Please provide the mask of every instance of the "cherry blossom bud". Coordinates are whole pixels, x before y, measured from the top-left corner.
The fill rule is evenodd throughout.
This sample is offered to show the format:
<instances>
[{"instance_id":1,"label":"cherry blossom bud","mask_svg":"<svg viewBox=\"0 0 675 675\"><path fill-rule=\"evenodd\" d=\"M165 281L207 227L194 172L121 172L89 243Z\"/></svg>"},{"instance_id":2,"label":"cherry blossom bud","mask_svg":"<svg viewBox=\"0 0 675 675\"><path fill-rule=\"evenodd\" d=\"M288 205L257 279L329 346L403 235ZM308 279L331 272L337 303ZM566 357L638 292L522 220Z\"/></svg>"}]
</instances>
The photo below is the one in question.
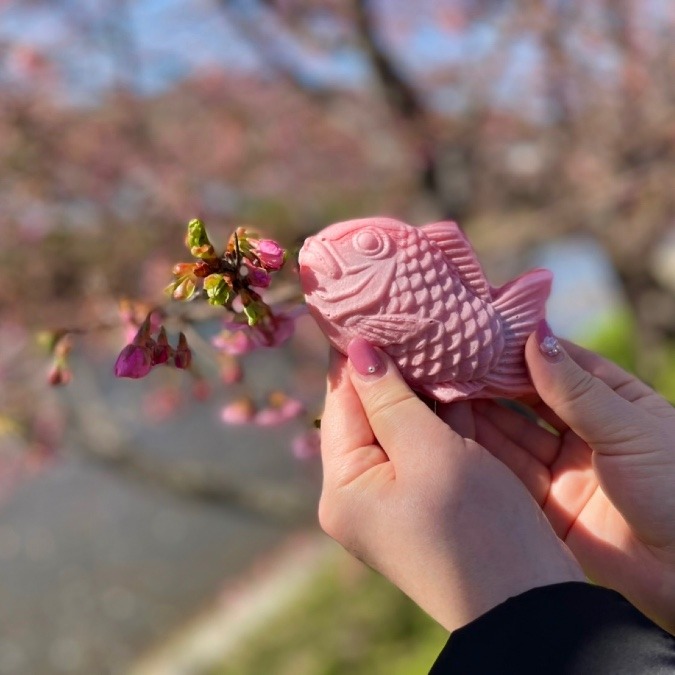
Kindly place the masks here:
<instances>
[{"instance_id":1,"label":"cherry blossom bud","mask_svg":"<svg viewBox=\"0 0 675 675\"><path fill-rule=\"evenodd\" d=\"M68 384L72 379L72 372L62 363L58 361L55 361L50 368L47 376L48 382L51 386L56 386Z\"/></svg>"},{"instance_id":2,"label":"cherry blossom bud","mask_svg":"<svg viewBox=\"0 0 675 675\"><path fill-rule=\"evenodd\" d=\"M187 339L182 331L179 335L178 343L174 353L174 365L180 369L188 369L192 360L192 354L187 342Z\"/></svg>"},{"instance_id":3,"label":"cherry blossom bud","mask_svg":"<svg viewBox=\"0 0 675 675\"><path fill-rule=\"evenodd\" d=\"M162 326L153 348L152 365L158 365L166 363L173 354L173 349L169 344L165 328Z\"/></svg>"},{"instance_id":4,"label":"cherry blossom bud","mask_svg":"<svg viewBox=\"0 0 675 675\"><path fill-rule=\"evenodd\" d=\"M247 271L246 278L250 286L260 288L268 288L271 282L271 276L266 270L252 265L245 265L241 266Z\"/></svg>"},{"instance_id":5,"label":"cherry blossom bud","mask_svg":"<svg viewBox=\"0 0 675 675\"><path fill-rule=\"evenodd\" d=\"M194 275L199 278L203 278L208 276L211 272L211 268L209 264L203 261L200 261L194 264Z\"/></svg>"},{"instance_id":6,"label":"cherry blossom bud","mask_svg":"<svg viewBox=\"0 0 675 675\"><path fill-rule=\"evenodd\" d=\"M210 340L215 348L230 356L240 356L254 350L258 345L252 340L251 331L240 330L235 332L225 330Z\"/></svg>"},{"instance_id":7,"label":"cherry blossom bud","mask_svg":"<svg viewBox=\"0 0 675 675\"><path fill-rule=\"evenodd\" d=\"M173 275L178 278L182 277L191 276L195 274L198 263L187 263L176 263L171 271Z\"/></svg>"},{"instance_id":8,"label":"cherry blossom bud","mask_svg":"<svg viewBox=\"0 0 675 675\"><path fill-rule=\"evenodd\" d=\"M255 252L264 268L269 271L276 271L282 268L284 263L285 255L284 249L276 241L269 239L260 239L255 246Z\"/></svg>"},{"instance_id":9,"label":"cherry blossom bud","mask_svg":"<svg viewBox=\"0 0 675 675\"><path fill-rule=\"evenodd\" d=\"M135 344L128 344L123 348L118 357L115 364L114 369L115 376L119 378L123 377L128 378L136 379L144 377L149 373L152 367L153 348L148 346L143 346Z\"/></svg>"},{"instance_id":10,"label":"cherry blossom bud","mask_svg":"<svg viewBox=\"0 0 675 675\"><path fill-rule=\"evenodd\" d=\"M255 413L255 408L252 401L247 396L236 400L228 404L222 408L220 416L222 421L227 424L234 425L241 425L249 423L252 420Z\"/></svg>"}]
</instances>

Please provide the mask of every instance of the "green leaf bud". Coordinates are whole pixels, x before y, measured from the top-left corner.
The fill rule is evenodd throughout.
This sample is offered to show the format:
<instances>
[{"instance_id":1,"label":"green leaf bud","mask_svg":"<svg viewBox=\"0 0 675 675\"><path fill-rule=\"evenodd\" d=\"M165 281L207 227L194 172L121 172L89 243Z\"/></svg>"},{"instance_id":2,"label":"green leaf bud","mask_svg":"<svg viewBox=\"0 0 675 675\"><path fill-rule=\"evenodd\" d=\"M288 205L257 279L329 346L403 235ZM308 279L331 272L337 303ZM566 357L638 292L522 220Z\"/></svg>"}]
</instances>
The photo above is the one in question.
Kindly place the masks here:
<instances>
[{"instance_id":1,"label":"green leaf bud","mask_svg":"<svg viewBox=\"0 0 675 675\"><path fill-rule=\"evenodd\" d=\"M184 301L190 300L194 295L196 291L196 283L189 277L185 277L177 280L173 285L172 296L175 300Z\"/></svg>"},{"instance_id":2,"label":"green leaf bud","mask_svg":"<svg viewBox=\"0 0 675 675\"><path fill-rule=\"evenodd\" d=\"M230 285L222 274L211 274L205 278L203 283L204 289L208 297L209 304L221 306L227 305L231 302L235 295Z\"/></svg>"},{"instance_id":3,"label":"green leaf bud","mask_svg":"<svg viewBox=\"0 0 675 675\"><path fill-rule=\"evenodd\" d=\"M212 259L216 257L214 248L209 239L204 225L202 221L198 219L193 219L188 224L188 230L186 240L186 244L193 256L202 259Z\"/></svg>"},{"instance_id":4,"label":"green leaf bud","mask_svg":"<svg viewBox=\"0 0 675 675\"><path fill-rule=\"evenodd\" d=\"M244 306L243 311L247 319L247 323L251 327L255 326L270 313L265 303L259 302L252 302Z\"/></svg>"}]
</instances>

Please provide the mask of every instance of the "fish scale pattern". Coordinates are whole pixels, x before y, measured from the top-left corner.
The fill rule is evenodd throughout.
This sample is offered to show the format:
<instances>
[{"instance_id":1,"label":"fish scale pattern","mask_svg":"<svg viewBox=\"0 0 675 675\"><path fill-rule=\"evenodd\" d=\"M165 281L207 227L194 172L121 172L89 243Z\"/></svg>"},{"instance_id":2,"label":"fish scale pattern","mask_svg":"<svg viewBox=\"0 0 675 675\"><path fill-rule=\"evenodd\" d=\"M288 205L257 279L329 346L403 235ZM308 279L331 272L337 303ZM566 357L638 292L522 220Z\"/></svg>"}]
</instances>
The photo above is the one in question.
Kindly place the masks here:
<instances>
[{"instance_id":1,"label":"fish scale pattern","mask_svg":"<svg viewBox=\"0 0 675 675\"><path fill-rule=\"evenodd\" d=\"M495 367L502 352L504 343L499 317L490 304L473 294L463 283L458 269L450 269L444 255L426 236L422 231L410 228L398 246L399 255L397 275L387 302L383 304L383 314L390 315L415 313L422 328L415 331L409 340L400 340L389 345L387 350L405 376L415 381L434 382L467 382L482 378Z\"/></svg>"}]
</instances>

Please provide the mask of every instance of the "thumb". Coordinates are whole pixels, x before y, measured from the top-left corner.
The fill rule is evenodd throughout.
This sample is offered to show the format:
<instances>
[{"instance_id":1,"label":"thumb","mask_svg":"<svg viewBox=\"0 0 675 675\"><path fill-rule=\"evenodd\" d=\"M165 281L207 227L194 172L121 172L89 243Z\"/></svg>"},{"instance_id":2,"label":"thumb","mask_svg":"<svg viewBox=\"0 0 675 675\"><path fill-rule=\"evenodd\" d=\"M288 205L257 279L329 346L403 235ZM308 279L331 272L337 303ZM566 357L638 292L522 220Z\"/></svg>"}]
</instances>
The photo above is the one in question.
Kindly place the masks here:
<instances>
[{"instance_id":1,"label":"thumb","mask_svg":"<svg viewBox=\"0 0 675 675\"><path fill-rule=\"evenodd\" d=\"M349 345L348 350L350 378L368 419L371 428L381 447L394 463L420 465L420 453L424 457L436 453L448 454L449 446L463 447L464 440L438 417L420 400L403 379L392 360L383 352L375 348L361 338L354 338Z\"/></svg>"},{"instance_id":2,"label":"thumb","mask_svg":"<svg viewBox=\"0 0 675 675\"><path fill-rule=\"evenodd\" d=\"M525 356L534 386L542 400L557 416L596 451L619 455L623 448L634 450L636 431L643 424L640 411L617 393L601 379L579 365L570 355L563 344L554 336L547 322L543 319L526 343Z\"/></svg>"}]
</instances>

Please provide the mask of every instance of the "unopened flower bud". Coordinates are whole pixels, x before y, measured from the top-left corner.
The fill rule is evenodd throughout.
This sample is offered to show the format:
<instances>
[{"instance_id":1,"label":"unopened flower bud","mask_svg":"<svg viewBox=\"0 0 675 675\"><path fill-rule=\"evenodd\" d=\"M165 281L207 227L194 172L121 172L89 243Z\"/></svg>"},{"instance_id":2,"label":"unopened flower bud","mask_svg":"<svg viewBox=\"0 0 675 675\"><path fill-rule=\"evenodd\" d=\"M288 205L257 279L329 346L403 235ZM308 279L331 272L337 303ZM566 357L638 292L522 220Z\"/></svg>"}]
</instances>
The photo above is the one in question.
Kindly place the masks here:
<instances>
[{"instance_id":1,"label":"unopened flower bud","mask_svg":"<svg viewBox=\"0 0 675 675\"><path fill-rule=\"evenodd\" d=\"M123 377L128 378L136 379L144 377L150 372L152 365L153 349L148 346L143 346L135 344L128 344L123 348L118 357L115 364L114 369L115 376L119 378Z\"/></svg>"},{"instance_id":2,"label":"unopened flower bud","mask_svg":"<svg viewBox=\"0 0 675 675\"><path fill-rule=\"evenodd\" d=\"M68 384L72 379L72 372L62 363L56 360L52 365L47 375L48 383L53 386L56 386Z\"/></svg>"},{"instance_id":3,"label":"unopened flower bud","mask_svg":"<svg viewBox=\"0 0 675 675\"><path fill-rule=\"evenodd\" d=\"M174 365L180 369L188 369L192 360L192 353L188 345L185 335L181 332L179 335L178 343L174 353Z\"/></svg>"},{"instance_id":4,"label":"unopened flower bud","mask_svg":"<svg viewBox=\"0 0 675 675\"><path fill-rule=\"evenodd\" d=\"M282 268L285 258L285 253L283 248L276 241L269 239L260 239L255 246L255 252L264 268L269 271L276 271Z\"/></svg>"},{"instance_id":5,"label":"unopened flower bud","mask_svg":"<svg viewBox=\"0 0 675 675\"><path fill-rule=\"evenodd\" d=\"M244 265L243 267L248 271L246 277L250 286L261 288L268 288L271 282L271 276L267 271L261 268L253 266L248 266Z\"/></svg>"},{"instance_id":6,"label":"unopened flower bud","mask_svg":"<svg viewBox=\"0 0 675 675\"><path fill-rule=\"evenodd\" d=\"M184 263L176 263L172 270L172 274L176 277L180 278L193 275L199 263Z\"/></svg>"},{"instance_id":7,"label":"unopened flower bud","mask_svg":"<svg viewBox=\"0 0 675 675\"><path fill-rule=\"evenodd\" d=\"M211 267L205 261L200 261L194 265L194 275L199 278L203 278L208 276L211 272Z\"/></svg>"},{"instance_id":8,"label":"unopened flower bud","mask_svg":"<svg viewBox=\"0 0 675 675\"><path fill-rule=\"evenodd\" d=\"M162 326L153 348L152 365L158 365L166 363L173 354L173 349L169 344L165 328Z\"/></svg>"},{"instance_id":9,"label":"unopened flower bud","mask_svg":"<svg viewBox=\"0 0 675 675\"><path fill-rule=\"evenodd\" d=\"M168 287L172 292L172 296L175 300L184 301L190 300L194 296L196 289L196 283L189 277L184 277Z\"/></svg>"}]
</instances>

